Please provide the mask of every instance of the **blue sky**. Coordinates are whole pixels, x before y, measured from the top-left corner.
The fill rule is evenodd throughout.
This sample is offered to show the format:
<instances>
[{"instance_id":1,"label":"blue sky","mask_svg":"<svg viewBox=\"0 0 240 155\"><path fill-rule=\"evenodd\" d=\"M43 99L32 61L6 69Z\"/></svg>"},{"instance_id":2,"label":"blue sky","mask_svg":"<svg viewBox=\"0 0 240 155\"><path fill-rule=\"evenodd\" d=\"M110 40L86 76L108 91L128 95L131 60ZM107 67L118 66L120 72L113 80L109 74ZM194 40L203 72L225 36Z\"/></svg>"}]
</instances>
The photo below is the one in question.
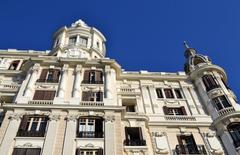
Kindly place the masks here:
<instances>
[{"instance_id":1,"label":"blue sky","mask_svg":"<svg viewBox=\"0 0 240 155\"><path fill-rule=\"evenodd\" d=\"M224 68L227 72L230 86L239 97L240 90L239 86L240 80L239 58L240 54L240 0L234 0L229 1L223 0L121 0L117 1L109 0L93 0L89 1L77 0L48 0L34 1L30 0L12 1L0 1L0 49L6 49L10 48L19 49L23 49L44 50L51 49L52 40L52 34L59 28L65 25L69 25L78 19L82 19L89 25L97 28L107 37L107 56L116 60L121 64L124 69L134 71L140 70L159 71L174 72L183 70L185 59L183 54L184 50L182 43L185 39L190 46L196 48L198 52L207 55L212 59L214 63Z\"/></svg>"}]
</instances>

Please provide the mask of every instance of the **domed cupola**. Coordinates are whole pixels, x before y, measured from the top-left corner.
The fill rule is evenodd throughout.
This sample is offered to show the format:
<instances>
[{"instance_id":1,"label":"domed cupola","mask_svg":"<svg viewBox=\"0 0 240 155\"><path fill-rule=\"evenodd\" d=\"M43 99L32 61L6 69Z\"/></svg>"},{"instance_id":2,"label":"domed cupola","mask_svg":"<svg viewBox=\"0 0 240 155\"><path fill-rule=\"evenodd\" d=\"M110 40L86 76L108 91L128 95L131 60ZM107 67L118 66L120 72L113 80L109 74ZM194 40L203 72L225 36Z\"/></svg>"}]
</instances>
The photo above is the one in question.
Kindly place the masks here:
<instances>
[{"instance_id":1,"label":"domed cupola","mask_svg":"<svg viewBox=\"0 0 240 155\"><path fill-rule=\"evenodd\" d=\"M186 62L184 66L184 69L187 74L189 74L196 69L196 68L201 66L205 64L211 64L211 61L208 56L205 56L201 54L198 54L195 49L189 47L186 43L185 41L184 44L184 45L186 49L185 52Z\"/></svg>"},{"instance_id":2,"label":"domed cupola","mask_svg":"<svg viewBox=\"0 0 240 155\"><path fill-rule=\"evenodd\" d=\"M106 51L105 44L106 40L103 34L95 28L93 27L88 26L84 21L80 20L78 20L69 27L63 27L58 30L54 35L54 42L52 51L48 54L54 56L68 58L85 58L90 59L101 58L105 57Z\"/></svg>"}]
</instances>

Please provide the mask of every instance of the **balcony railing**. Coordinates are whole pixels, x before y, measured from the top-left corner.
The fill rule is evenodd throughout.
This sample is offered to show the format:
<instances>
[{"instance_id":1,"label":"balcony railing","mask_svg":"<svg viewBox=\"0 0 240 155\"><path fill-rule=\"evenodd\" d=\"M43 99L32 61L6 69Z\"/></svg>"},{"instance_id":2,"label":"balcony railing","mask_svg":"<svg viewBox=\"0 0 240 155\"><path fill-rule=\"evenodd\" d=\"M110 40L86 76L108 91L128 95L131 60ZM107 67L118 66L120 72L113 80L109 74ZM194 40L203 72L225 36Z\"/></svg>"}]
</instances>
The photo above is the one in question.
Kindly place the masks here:
<instances>
[{"instance_id":1,"label":"balcony railing","mask_svg":"<svg viewBox=\"0 0 240 155\"><path fill-rule=\"evenodd\" d=\"M229 108L225 108L218 111L218 115L220 116L224 116L235 111L233 107L227 107Z\"/></svg>"},{"instance_id":2,"label":"balcony railing","mask_svg":"<svg viewBox=\"0 0 240 155\"><path fill-rule=\"evenodd\" d=\"M163 117L167 120L174 121L196 121L196 118L193 116L189 116L181 115L183 116L179 115L167 115Z\"/></svg>"},{"instance_id":3,"label":"balcony railing","mask_svg":"<svg viewBox=\"0 0 240 155\"><path fill-rule=\"evenodd\" d=\"M60 81L57 79L58 80L54 79L38 79L37 82L51 83L58 83Z\"/></svg>"},{"instance_id":4,"label":"balcony railing","mask_svg":"<svg viewBox=\"0 0 240 155\"><path fill-rule=\"evenodd\" d=\"M20 85L16 84L2 84L1 86L0 84L0 89L4 90L2 91L6 90L13 91L17 91L19 89Z\"/></svg>"},{"instance_id":5,"label":"balcony railing","mask_svg":"<svg viewBox=\"0 0 240 155\"><path fill-rule=\"evenodd\" d=\"M78 132L77 135L78 138L103 138L103 132L97 132L89 131L86 131L82 132Z\"/></svg>"},{"instance_id":6,"label":"balcony railing","mask_svg":"<svg viewBox=\"0 0 240 155\"><path fill-rule=\"evenodd\" d=\"M43 131L29 131L19 130L17 134L18 137L44 137L45 136L45 132Z\"/></svg>"},{"instance_id":7,"label":"balcony railing","mask_svg":"<svg viewBox=\"0 0 240 155\"><path fill-rule=\"evenodd\" d=\"M81 101L80 104L82 106L93 106L97 107L100 106L104 106L104 102L100 101Z\"/></svg>"},{"instance_id":8,"label":"balcony railing","mask_svg":"<svg viewBox=\"0 0 240 155\"><path fill-rule=\"evenodd\" d=\"M53 100L32 100L27 102L29 103L27 104L31 104L42 105L52 105L53 104Z\"/></svg>"},{"instance_id":9,"label":"balcony railing","mask_svg":"<svg viewBox=\"0 0 240 155\"><path fill-rule=\"evenodd\" d=\"M103 84L103 81L95 81L83 80L82 83L85 84Z\"/></svg>"},{"instance_id":10,"label":"balcony railing","mask_svg":"<svg viewBox=\"0 0 240 155\"><path fill-rule=\"evenodd\" d=\"M207 153L205 149L204 145L177 145L175 149L177 154L178 155L191 154L206 155L207 155Z\"/></svg>"},{"instance_id":11,"label":"balcony railing","mask_svg":"<svg viewBox=\"0 0 240 155\"><path fill-rule=\"evenodd\" d=\"M146 146L146 140L131 140L127 139L125 140L124 141L124 145L127 146Z\"/></svg>"}]
</instances>

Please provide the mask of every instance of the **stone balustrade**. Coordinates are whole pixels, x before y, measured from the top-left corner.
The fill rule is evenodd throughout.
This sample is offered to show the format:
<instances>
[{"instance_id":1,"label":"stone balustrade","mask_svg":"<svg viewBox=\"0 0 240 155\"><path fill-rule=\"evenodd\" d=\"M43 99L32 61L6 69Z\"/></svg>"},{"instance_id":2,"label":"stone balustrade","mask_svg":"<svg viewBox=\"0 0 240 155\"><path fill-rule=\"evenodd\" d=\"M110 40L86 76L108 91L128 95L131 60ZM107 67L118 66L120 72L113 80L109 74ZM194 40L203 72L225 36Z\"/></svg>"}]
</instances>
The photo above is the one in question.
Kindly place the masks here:
<instances>
[{"instance_id":1,"label":"stone balustrade","mask_svg":"<svg viewBox=\"0 0 240 155\"><path fill-rule=\"evenodd\" d=\"M218 116L224 116L235 111L233 107L228 107L230 108L225 108L223 109L218 111Z\"/></svg>"},{"instance_id":2,"label":"stone balustrade","mask_svg":"<svg viewBox=\"0 0 240 155\"><path fill-rule=\"evenodd\" d=\"M170 120L177 121L196 121L196 118L193 116L186 116L182 115L184 116L180 115L167 115L163 117L166 119L164 120L167 120L172 121Z\"/></svg>"},{"instance_id":3,"label":"stone balustrade","mask_svg":"<svg viewBox=\"0 0 240 155\"><path fill-rule=\"evenodd\" d=\"M96 106L96 107L100 106L104 106L104 103L100 101L82 101L81 103L80 101L80 106Z\"/></svg>"},{"instance_id":4,"label":"stone balustrade","mask_svg":"<svg viewBox=\"0 0 240 155\"><path fill-rule=\"evenodd\" d=\"M17 91L19 89L20 85L16 84L1 84L0 87L0 89L4 90Z\"/></svg>"},{"instance_id":5,"label":"stone balustrade","mask_svg":"<svg viewBox=\"0 0 240 155\"><path fill-rule=\"evenodd\" d=\"M32 100L27 103L29 104L42 105L52 105L53 104L53 100Z\"/></svg>"}]
</instances>

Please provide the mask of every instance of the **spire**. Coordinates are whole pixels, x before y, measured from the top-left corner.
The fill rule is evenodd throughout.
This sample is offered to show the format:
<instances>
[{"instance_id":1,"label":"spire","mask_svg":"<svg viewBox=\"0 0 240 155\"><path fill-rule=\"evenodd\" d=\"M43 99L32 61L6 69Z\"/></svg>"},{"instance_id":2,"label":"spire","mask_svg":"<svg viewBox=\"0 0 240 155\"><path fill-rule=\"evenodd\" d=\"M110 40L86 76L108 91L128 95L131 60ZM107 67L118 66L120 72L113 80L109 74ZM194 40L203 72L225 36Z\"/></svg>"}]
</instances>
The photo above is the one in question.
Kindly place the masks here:
<instances>
[{"instance_id":1,"label":"spire","mask_svg":"<svg viewBox=\"0 0 240 155\"><path fill-rule=\"evenodd\" d=\"M189 47L186 41L183 42L185 48L188 49L189 49Z\"/></svg>"},{"instance_id":2,"label":"spire","mask_svg":"<svg viewBox=\"0 0 240 155\"><path fill-rule=\"evenodd\" d=\"M186 41L184 41L183 44L185 48L185 57L187 58L191 56L194 56L196 54L196 50L192 48L189 47Z\"/></svg>"}]
</instances>

